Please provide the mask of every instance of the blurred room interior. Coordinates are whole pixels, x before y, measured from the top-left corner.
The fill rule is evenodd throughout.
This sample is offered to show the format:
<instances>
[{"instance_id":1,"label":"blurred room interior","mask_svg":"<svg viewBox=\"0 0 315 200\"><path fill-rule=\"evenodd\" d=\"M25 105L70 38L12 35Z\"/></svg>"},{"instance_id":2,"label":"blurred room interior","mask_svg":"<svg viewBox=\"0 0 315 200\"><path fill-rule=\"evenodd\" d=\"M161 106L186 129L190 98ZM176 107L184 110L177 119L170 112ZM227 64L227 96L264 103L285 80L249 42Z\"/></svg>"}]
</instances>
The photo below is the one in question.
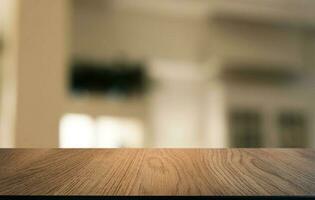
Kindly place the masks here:
<instances>
[{"instance_id":1,"label":"blurred room interior","mask_svg":"<svg viewBox=\"0 0 315 200\"><path fill-rule=\"evenodd\" d=\"M315 147L315 1L311 0L108 0L0 0L0 147L21 147L104 148L129 147L207 147L212 148L235 147Z\"/></svg>"}]
</instances>

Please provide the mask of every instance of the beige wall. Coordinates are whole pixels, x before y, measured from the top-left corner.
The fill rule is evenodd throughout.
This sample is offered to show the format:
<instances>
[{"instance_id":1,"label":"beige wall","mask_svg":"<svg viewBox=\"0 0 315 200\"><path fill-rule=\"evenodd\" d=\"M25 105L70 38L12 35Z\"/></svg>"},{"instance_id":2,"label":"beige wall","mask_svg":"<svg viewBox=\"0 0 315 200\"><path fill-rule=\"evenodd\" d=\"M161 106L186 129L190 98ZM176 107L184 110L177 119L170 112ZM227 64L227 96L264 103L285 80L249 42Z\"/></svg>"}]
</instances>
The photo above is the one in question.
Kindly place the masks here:
<instances>
[{"instance_id":1,"label":"beige wall","mask_svg":"<svg viewBox=\"0 0 315 200\"><path fill-rule=\"evenodd\" d=\"M19 21L20 30L19 33L19 53L18 76L18 91L17 114L16 146L21 147L58 147L59 122L63 109L65 87L67 56L67 26L68 2L64 0L28 0L26 1L20 0Z\"/></svg>"},{"instance_id":2,"label":"beige wall","mask_svg":"<svg viewBox=\"0 0 315 200\"><path fill-rule=\"evenodd\" d=\"M206 19L201 19L179 18L147 13L139 11L129 11L112 8L103 2L107 1L78 1L74 0L73 31L73 37L72 44L73 54L78 56L102 60L114 57L121 54L125 54L134 59L141 59L164 58L180 60L195 60L200 58L204 51L204 47L208 32L207 22Z\"/></svg>"},{"instance_id":3,"label":"beige wall","mask_svg":"<svg viewBox=\"0 0 315 200\"><path fill-rule=\"evenodd\" d=\"M302 32L297 29L293 29L288 26L279 27L260 24L255 25L248 23L237 23L233 21L211 21L211 17L204 16L194 17L187 15L180 17L175 15L171 15L167 12L163 13L149 12L144 9L129 9L116 8L111 4L104 1L83 1L73 0L74 10L72 31L74 36L72 42L72 54L78 56L103 60L123 54L136 59L149 59L163 58L176 60L180 61L203 60L214 54L233 61L244 61L254 63L258 63L275 64L294 67L301 65ZM217 9L217 5L213 1L213 5L209 3L210 8ZM290 19L288 12L283 24ZM280 12L284 8L278 5L277 9ZM255 9L258 10L257 4ZM147 8L154 10L150 7Z\"/></svg>"},{"instance_id":4,"label":"beige wall","mask_svg":"<svg viewBox=\"0 0 315 200\"><path fill-rule=\"evenodd\" d=\"M59 120L63 110L65 87L65 76L67 57L67 27L68 1L62 0L18 0L13 12L16 20L11 21L12 31L8 40L8 51L12 53L5 58L11 62L5 65L4 76L7 80L4 81L3 96L3 104L2 108L6 108L5 112L2 110L3 119L2 124L6 126L11 125L11 128L2 127L3 134L11 135L12 139L11 144L17 147L58 147ZM15 105L11 104L16 101Z\"/></svg>"},{"instance_id":5,"label":"beige wall","mask_svg":"<svg viewBox=\"0 0 315 200\"><path fill-rule=\"evenodd\" d=\"M296 68L302 65L302 36L301 30L287 27L278 27L265 25L233 22L225 21L213 21L211 24L211 36L212 51L222 59L227 62L245 63L255 65L265 64L264 67L269 66L276 66L287 68Z\"/></svg>"}]
</instances>

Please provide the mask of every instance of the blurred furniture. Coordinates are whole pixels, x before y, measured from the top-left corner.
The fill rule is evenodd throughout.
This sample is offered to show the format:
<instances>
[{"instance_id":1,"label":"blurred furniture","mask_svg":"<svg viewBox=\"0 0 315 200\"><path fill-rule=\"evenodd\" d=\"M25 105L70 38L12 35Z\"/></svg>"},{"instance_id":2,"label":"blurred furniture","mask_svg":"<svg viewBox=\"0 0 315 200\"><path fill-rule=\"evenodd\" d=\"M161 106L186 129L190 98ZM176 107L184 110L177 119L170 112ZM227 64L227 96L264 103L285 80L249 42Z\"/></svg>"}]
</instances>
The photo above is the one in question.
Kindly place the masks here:
<instances>
[{"instance_id":1,"label":"blurred furniture","mask_svg":"<svg viewBox=\"0 0 315 200\"><path fill-rule=\"evenodd\" d=\"M70 84L71 91L78 94L83 93L88 93L106 95L115 95L126 98L135 95L143 95L144 92L148 83L146 74L144 66L142 64L126 62L121 61L117 63L108 63L86 62L78 61L73 64L71 69Z\"/></svg>"},{"instance_id":2,"label":"blurred furniture","mask_svg":"<svg viewBox=\"0 0 315 200\"><path fill-rule=\"evenodd\" d=\"M0 195L7 195L239 195L243 196L258 195L315 195L315 151L307 149L203 149L88 149L1 149L0 154Z\"/></svg>"}]
</instances>

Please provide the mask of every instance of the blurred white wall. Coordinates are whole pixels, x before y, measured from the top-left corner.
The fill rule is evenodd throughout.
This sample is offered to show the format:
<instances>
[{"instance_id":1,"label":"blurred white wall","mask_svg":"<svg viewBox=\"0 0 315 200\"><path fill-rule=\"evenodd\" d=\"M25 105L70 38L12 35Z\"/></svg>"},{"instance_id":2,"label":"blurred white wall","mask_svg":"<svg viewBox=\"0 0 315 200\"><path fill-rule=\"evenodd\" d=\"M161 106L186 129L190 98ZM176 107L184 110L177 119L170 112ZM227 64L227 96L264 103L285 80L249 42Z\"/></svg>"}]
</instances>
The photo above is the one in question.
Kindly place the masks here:
<instances>
[{"instance_id":1,"label":"blurred white wall","mask_svg":"<svg viewBox=\"0 0 315 200\"><path fill-rule=\"evenodd\" d=\"M244 104L262 101L259 95L266 91L235 85L227 87L219 82L207 83L206 79L216 65L206 63L214 58L230 64L248 64L254 66L274 66L290 68L310 67L310 81L313 77L315 40L314 31L309 32L309 40L305 40L305 32L299 27L301 20L306 20L306 25L312 25L312 7L307 8L304 18L300 18L292 24L292 19L282 1L270 10L269 1L265 0L262 7L255 5L259 16L265 16L269 19L269 13L285 12L281 17L272 15L278 23L284 20L286 25L278 27L273 24L237 23L229 21L212 21L208 18L213 10L218 7L206 0L191 1L187 0L181 5L181 11L176 12L176 1L164 1L156 7L154 1L138 1L137 6L123 1L81 0L0 0L2 10L6 11L1 13L4 25L5 48L3 54L2 83L0 137L1 147L58 147L59 122L64 113L81 113L96 116L109 115L121 117L139 118L147 125L145 133L155 133L146 137L147 145L166 146L198 146L223 147L227 145L226 128L224 113L229 103L238 101ZM149 98L135 99L125 102L88 98L77 100L67 93L67 74L69 57L76 57L106 61L121 55L127 55L130 59L147 61L149 67L156 66L162 70L155 70L150 75L160 83ZM267 89L268 96L276 95L278 99L287 98L289 102L291 97L298 93L288 95ZM304 92L311 93L312 98L307 108L315 109L311 102L315 96L312 92L314 84L311 80ZM235 4L238 14L242 14L247 8ZM232 11L222 3L221 7L225 14ZM208 75L203 71L205 66L211 68ZM162 79L158 78L160 72L164 73L163 68L167 69ZM252 10L244 16L255 16L255 12ZM269 99L267 104L274 104L273 99ZM195 73L197 79L187 76ZM299 98L294 101L303 101L303 95ZM171 73L170 80L164 79ZM239 0L237 4L247 0ZM244 96L252 97L244 100ZM203 8L209 5L209 10ZM291 4L290 9L295 8Z\"/></svg>"}]
</instances>

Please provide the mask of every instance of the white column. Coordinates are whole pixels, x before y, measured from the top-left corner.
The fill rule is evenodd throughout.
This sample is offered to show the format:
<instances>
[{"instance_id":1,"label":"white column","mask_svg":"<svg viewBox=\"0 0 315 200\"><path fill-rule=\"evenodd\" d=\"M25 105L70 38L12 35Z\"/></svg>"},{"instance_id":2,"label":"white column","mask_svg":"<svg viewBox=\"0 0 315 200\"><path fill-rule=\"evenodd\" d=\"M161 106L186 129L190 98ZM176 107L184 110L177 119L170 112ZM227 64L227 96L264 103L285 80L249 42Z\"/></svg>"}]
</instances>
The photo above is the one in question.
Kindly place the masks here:
<instances>
[{"instance_id":1,"label":"white column","mask_svg":"<svg viewBox=\"0 0 315 200\"><path fill-rule=\"evenodd\" d=\"M153 136L154 146L159 147L195 147L200 146L203 133L202 119L203 105L204 83L203 85L202 73L200 73L200 66L195 63L179 62L173 61L157 60L152 63L150 72L156 82L153 86L153 90L150 101L150 117Z\"/></svg>"},{"instance_id":2,"label":"white column","mask_svg":"<svg viewBox=\"0 0 315 200\"><path fill-rule=\"evenodd\" d=\"M17 34L18 29L17 24L18 0L0 0L0 29L2 38L1 39L2 45L1 43L0 70L0 113L0 148L10 148L14 147L15 143L15 126L16 104L17 91L16 88L17 64L18 62L17 55L18 57L17 50L18 41Z\"/></svg>"}]
</instances>

